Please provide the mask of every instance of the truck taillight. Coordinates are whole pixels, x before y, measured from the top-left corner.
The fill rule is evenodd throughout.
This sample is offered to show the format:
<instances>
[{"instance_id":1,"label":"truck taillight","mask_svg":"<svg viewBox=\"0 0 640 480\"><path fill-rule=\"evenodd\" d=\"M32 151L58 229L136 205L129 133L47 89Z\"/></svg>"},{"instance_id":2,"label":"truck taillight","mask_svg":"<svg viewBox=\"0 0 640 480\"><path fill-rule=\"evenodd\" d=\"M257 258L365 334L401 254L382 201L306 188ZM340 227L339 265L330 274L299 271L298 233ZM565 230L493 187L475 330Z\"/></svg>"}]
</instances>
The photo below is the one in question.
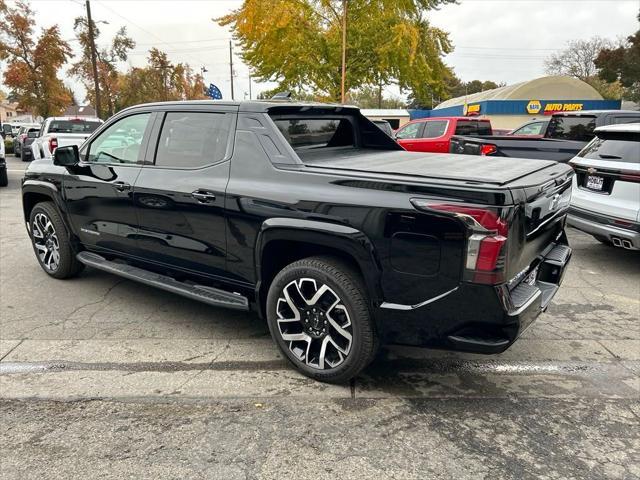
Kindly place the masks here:
<instances>
[{"instance_id":1,"label":"truck taillight","mask_svg":"<svg viewBox=\"0 0 640 480\"><path fill-rule=\"evenodd\" d=\"M432 203L423 199L411 199L411 203L419 210L437 212L449 215L459 220L465 224L470 232L467 242L467 248L465 264L465 269L470 273L467 277L472 281L478 283L494 284L504 281L506 246L509 226L507 221L498 214L496 209L487 207Z\"/></svg>"},{"instance_id":2,"label":"truck taillight","mask_svg":"<svg viewBox=\"0 0 640 480\"><path fill-rule=\"evenodd\" d=\"M497 148L495 145L491 144L483 144L480 149L480 155L485 156L487 156L497 152Z\"/></svg>"},{"instance_id":3,"label":"truck taillight","mask_svg":"<svg viewBox=\"0 0 640 480\"><path fill-rule=\"evenodd\" d=\"M54 150L55 149L58 147L58 142L56 138L54 137L53 137L49 139L49 150L52 154Z\"/></svg>"}]
</instances>

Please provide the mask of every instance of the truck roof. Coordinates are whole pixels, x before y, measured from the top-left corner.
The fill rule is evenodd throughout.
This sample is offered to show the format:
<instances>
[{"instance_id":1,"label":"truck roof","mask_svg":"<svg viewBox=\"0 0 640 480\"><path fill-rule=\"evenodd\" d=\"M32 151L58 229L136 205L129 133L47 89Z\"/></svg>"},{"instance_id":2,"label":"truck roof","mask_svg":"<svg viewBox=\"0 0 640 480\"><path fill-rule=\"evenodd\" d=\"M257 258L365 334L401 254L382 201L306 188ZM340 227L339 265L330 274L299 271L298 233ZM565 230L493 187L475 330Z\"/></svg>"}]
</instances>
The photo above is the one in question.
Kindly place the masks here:
<instances>
[{"instance_id":1,"label":"truck roof","mask_svg":"<svg viewBox=\"0 0 640 480\"><path fill-rule=\"evenodd\" d=\"M305 108L349 109L360 109L353 105L348 105L333 103L309 102L303 102L283 100L258 100L240 101L218 100L186 100L184 101L178 101L156 102L136 105L128 108L127 110L143 107L168 106L216 106L214 105L237 107L239 111L254 112L266 112L272 108L276 107Z\"/></svg>"},{"instance_id":2,"label":"truck roof","mask_svg":"<svg viewBox=\"0 0 640 480\"><path fill-rule=\"evenodd\" d=\"M578 110L580 111L564 112L557 112L553 113L553 116L579 116L583 115L588 116L599 115L611 113L627 115L633 115L635 116L640 115L640 111L626 110Z\"/></svg>"},{"instance_id":3,"label":"truck roof","mask_svg":"<svg viewBox=\"0 0 640 480\"><path fill-rule=\"evenodd\" d=\"M640 123L629 123L625 124L619 124L603 126L596 128L594 132L600 133L598 132L623 133L621 132L628 133L640 133Z\"/></svg>"},{"instance_id":4,"label":"truck roof","mask_svg":"<svg viewBox=\"0 0 640 480\"><path fill-rule=\"evenodd\" d=\"M55 117L48 117L44 120L46 121L53 120L51 121L68 120L72 120L79 121L77 120L86 121L103 121L97 117L81 116L57 116Z\"/></svg>"}]
</instances>

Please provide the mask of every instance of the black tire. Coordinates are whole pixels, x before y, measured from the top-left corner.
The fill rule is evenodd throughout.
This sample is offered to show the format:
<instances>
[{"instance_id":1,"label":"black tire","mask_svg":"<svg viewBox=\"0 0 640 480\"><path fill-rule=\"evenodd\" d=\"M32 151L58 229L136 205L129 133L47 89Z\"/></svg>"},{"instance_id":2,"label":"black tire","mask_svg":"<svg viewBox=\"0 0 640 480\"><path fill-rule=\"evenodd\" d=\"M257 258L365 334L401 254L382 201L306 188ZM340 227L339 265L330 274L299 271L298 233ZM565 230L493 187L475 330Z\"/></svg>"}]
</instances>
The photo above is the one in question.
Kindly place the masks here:
<instances>
[{"instance_id":1,"label":"black tire","mask_svg":"<svg viewBox=\"0 0 640 480\"><path fill-rule=\"evenodd\" d=\"M73 277L80 273L85 266L76 259L76 254L71 245L68 232L56 207L52 202L42 202L35 205L30 214L29 228L32 245L38 261L45 272L52 277L59 279L64 279ZM57 245L57 250L59 255L59 259L54 267L53 262L49 262L51 255L44 254L44 258L41 257L41 251L37 245L42 247L44 242L37 233L38 229L34 222L38 221L41 226L43 217L50 221L53 230L47 229L45 235L52 246Z\"/></svg>"},{"instance_id":2,"label":"black tire","mask_svg":"<svg viewBox=\"0 0 640 480\"><path fill-rule=\"evenodd\" d=\"M4 168L0 168L0 187L6 187L8 184L8 179L7 170L5 166Z\"/></svg>"},{"instance_id":3,"label":"black tire","mask_svg":"<svg viewBox=\"0 0 640 480\"><path fill-rule=\"evenodd\" d=\"M345 263L333 257L323 256L303 259L290 264L278 273L270 286L267 299L267 321L272 337L287 359L300 371L311 378L324 382L341 384L347 382L360 373L375 357L379 343L378 337L368 304L366 291L359 273ZM322 318L310 312L311 304L303 303L297 316L301 320L278 324L283 309L297 317L284 297L284 288L296 288L294 292L301 292L300 279L311 279L315 282L303 280L302 287L312 290L306 296L314 298L312 293L316 293L325 286L329 287L315 304L321 312ZM325 343L325 358L321 352L317 354L317 366L313 366L312 351ZM306 341L289 341L282 338L290 333L294 335L306 335ZM351 334L351 341L333 326L337 323L341 330ZM327 309L321 306L322 301L331 304L336 296L335 303ZM324 334L314 328L323 328L323 322L328 332ZM315 327L309 326L309 315L314 315L310 321ZM314 346L307 349L303 355L302 350L309 345ZM334 365L329 365L331 355ZM300 352L297 356L293 350ZM338 344L346 353L339 349ZM305 297L299 297L306 302ZM308 322L303 323L303 317ZM331 337L325 342L325 337Z\"/></svg>"}]
</instances>

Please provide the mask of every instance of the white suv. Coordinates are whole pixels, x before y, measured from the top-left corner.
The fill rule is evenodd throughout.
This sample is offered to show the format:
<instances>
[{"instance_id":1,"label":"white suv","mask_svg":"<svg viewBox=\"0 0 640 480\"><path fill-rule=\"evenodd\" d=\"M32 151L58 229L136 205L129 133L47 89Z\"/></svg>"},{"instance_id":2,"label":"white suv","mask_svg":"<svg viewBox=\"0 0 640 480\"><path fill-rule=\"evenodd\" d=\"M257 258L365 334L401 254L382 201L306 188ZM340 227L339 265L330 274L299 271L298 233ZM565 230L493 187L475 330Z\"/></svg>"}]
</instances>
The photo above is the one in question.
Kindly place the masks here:
<instances>
[{"instance_id":1,"label":"white suv","mask_svg":"<svg viewBox=\"0 0 640 480\"><path fill-rule=\"evenodd\" d=\"M570 225L592 235L601 242L628 249L636 250L640 249L640 123L603 126L595 129L596 137L575 157L570 162L576 172L573 182L573 190L570 210L567 221Z\"/></svg>"}]
</instances>

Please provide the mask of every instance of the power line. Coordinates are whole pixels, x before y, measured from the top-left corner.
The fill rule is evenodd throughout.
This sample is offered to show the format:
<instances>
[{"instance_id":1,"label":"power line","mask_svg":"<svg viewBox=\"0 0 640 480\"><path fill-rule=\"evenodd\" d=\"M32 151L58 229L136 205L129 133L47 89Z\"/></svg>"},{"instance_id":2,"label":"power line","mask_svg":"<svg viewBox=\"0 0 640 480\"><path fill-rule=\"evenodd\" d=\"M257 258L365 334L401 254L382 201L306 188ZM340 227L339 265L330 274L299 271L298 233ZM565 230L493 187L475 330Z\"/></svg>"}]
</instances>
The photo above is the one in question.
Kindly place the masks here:
<instances>
[{"instance_id":1,"label":"power line","mask_svg":"<svg viewBox=\"0 0 640 480\"><path fill-rule=\"evenodd\" d=\"M155 38L162 44L170 46L176 49L175 45L165 41L154 33L148 30L127 18L122 15L116 11L107 6L103 1L98 1L99 5L100 5L113 13L127 22L136 27L142 31ZM196 58L196 63L207 64L202 59L191 56L192 60Z\"/></svg>"}]
</instances>

